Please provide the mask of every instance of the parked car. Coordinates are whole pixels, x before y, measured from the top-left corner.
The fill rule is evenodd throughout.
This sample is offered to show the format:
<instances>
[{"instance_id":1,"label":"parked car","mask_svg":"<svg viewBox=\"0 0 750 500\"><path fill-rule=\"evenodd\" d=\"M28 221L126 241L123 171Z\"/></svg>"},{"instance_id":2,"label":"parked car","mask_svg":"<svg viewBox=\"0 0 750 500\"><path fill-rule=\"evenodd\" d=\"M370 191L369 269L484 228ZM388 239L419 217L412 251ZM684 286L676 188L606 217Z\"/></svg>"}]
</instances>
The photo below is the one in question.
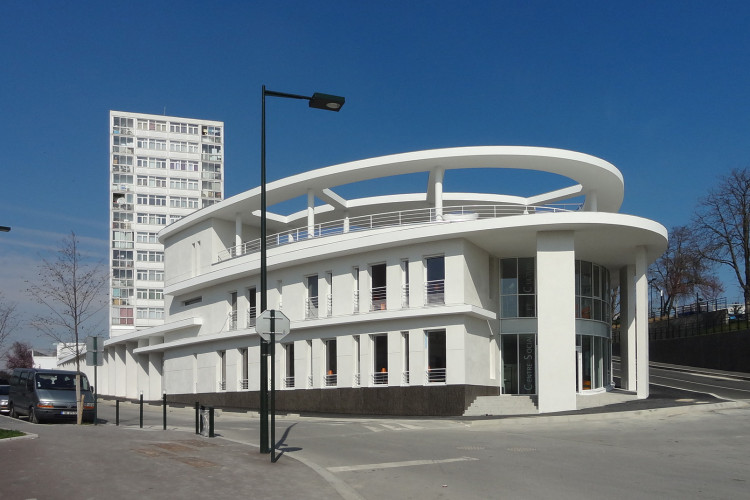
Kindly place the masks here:
<instances>
[{"instance_id":1,"label":"parked car","mask_svg":"<svg viewBox=\"0 0 750 500\"><path fill-rule=\"evenodd\" d=\"M9 399L9 412L11 417L27 416L32 423L41 423L47 421L56 421L75 420L77 415L76 392L75 382L76 372L72 371L17 368L13 372L10 382ZM81 393L84 397L83 418L85 422L93 422L94 416L94 400L93 391L85 375L81 373Z\"/></svg>"},{"instance_id":2,"label":"parked car","mask_svg":"<svg viewBox=\"0 0 750 500\"><path fill-rule=\"evenodd\" d=\"M6 414L9 413L9 406L8 402L9 392L9 385L0 385L0 413Z\"/></svg>"}]
</instances>

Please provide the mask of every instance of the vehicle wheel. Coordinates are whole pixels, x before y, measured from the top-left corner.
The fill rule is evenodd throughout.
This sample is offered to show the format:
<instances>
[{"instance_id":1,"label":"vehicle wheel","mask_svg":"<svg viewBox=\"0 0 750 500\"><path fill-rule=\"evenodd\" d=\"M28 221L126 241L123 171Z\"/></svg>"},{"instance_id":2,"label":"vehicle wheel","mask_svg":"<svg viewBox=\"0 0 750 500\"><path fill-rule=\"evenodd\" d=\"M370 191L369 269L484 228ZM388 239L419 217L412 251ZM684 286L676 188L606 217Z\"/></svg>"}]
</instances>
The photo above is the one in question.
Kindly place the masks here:
<instances>
[{"instance_id":1,"label":"vehicle wheel","mask_svg":"<svg viewBox=\"0 0 750 500\"><path fill-rule=\"evenodd\" d=\"M29 416L29 421L32 423L36 424L40 424L41 422L38 417L33 407L30 409Z\"/></svg>"},{"instance_id":2,"label":"vehicle wheel","mask_svg":"<svg viewBox=\"0 0 750 500\"><path fill-rule=\"evenodd\" d=\"M10 409L9 414L10 417L15 419L19 418L19 416L15 409L14 405L11 405Z\"/></svg>"}]
</instances>

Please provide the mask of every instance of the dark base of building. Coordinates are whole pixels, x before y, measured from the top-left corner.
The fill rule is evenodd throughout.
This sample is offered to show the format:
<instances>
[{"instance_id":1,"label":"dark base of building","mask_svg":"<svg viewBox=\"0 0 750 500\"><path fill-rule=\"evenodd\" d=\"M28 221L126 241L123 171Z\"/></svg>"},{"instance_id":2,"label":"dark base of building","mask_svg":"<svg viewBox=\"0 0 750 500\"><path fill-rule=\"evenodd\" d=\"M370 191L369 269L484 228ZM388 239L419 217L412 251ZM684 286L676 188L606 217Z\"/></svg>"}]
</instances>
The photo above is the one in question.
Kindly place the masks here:
<instances>
[{"instance_id":1,"label":"dark base of building","mask_svg":"<svg viewBox=\"0 0 750 500\"><path fill-rule=\"evenodd\" d=\"M461 416L478 396L500 395L499 387L464 385L387 387L369 388L348 388L275 390L276 413L311 413L398 416ZM192 407L197 401L200 405L218 408L246 410L259 410L259 391L243 391L238 392L203 393L197 394L167 394L168 404L182 404Z\"/></svg>"}]
</instances>

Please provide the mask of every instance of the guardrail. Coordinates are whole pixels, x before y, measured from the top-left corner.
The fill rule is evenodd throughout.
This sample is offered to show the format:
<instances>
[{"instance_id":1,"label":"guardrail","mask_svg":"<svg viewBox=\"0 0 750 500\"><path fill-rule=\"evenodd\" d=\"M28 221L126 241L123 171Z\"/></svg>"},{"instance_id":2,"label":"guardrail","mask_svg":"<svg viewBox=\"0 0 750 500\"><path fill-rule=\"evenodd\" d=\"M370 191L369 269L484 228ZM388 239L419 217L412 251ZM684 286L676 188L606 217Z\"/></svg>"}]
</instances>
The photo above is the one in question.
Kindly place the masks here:
<instances>
[{"instance_id":1,"label":"guardrail","mask_svg":"<svg viewBox=\"0 0 750 500\"><path fill-rule=\"evenodd\" d=\"M354 217L297 228L267 236L266 243L269 249L305 240L361 231L365 231L385 228L436 223L452 223L540 213L572 212L582 210L582 204L548 205L541 206L510 204L497 204L493 205L468 205L443 207L441 215L435 208L415 209ZM260 237L229 248L219 253L218 258L219 262L250 253L260 251Z\"/></svg>"}]
</instances>

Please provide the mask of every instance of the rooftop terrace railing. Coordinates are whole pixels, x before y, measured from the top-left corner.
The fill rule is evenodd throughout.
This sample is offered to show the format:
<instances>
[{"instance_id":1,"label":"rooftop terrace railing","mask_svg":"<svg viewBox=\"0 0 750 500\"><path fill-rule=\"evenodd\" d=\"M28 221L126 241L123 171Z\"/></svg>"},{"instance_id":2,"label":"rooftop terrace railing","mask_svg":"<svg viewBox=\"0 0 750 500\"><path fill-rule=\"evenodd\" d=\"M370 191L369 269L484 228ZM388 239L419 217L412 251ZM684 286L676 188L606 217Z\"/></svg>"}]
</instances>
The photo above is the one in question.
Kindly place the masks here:
<instances>
[{"instance_id":1,"label":"rooftop terrace railing","mask_svg":"<svg viewBox=\"0 0 750 500\"><path fill-rule=\"evenodd\" d=\"M452 223L519 215L543 213L572 212L581 210L582 204L552 205L539 206L510 204L495 204L493 205L468 205L443 207L441 216L435 208L426 208L367 215L316 224L311 227L306 226L289 230L267 236L267 248L269 249L305 240L342 234L386 228L437 223ZM260 251L260 237L229 248L219 253L218 262Z\"/></svg>"}]
</instances>

